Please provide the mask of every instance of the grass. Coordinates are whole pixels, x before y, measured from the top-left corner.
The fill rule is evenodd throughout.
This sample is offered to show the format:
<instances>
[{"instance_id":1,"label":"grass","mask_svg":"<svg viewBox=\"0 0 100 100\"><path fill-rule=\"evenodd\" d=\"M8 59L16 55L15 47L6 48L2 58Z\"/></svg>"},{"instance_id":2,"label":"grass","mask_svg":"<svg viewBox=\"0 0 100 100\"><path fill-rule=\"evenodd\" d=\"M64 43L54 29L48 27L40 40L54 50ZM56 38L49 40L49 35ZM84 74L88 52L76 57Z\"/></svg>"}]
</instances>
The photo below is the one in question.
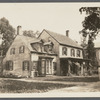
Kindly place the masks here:
<instances>
[{"instance_id":1,"label":"grass","mask_svg":"<svg viewBox=\"0 0 100 100\"><path fill-rule=\"evenodd\" d=\"M83 76L85 77L65 77L67 78L63 77L65 78L61 77L63 78L59 78L51 79L53 78L49 79L43 79L46 81L55 81L68 82L98 82L99 81L99 77L87 77Z\"/></svg>"},{"instance_id":2,"label":"grass","mask_svg":"<svg viewBox=\"0 0 100 100\"><path fill-rule=\"evenodd\" d=\"M72 84L74 85L70 84L72 85L68 84L70 85L66 84L62 84L48 83L42 83L38 82L40 83L36 82L27 82L15 80L3 80L1 81L0 82L0 92L3 93L39 93L46 92L50 90L62 88L74 86L76 85Z\"/></svg>"}]
</instances>

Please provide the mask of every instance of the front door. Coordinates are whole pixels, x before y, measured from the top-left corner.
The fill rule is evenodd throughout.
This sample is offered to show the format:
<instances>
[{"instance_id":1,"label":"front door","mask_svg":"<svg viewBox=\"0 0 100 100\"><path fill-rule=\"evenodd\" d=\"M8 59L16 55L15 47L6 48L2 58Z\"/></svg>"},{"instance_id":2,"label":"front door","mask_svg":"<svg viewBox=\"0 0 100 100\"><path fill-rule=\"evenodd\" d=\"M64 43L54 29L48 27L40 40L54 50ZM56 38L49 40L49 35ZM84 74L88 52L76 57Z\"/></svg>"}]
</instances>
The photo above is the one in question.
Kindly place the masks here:
<instances>
[{"instance_id":1,"label":"front door","mask_svg":"<svg viewBox=\"0 0 100 100\"><path fill-rule=\"evenodd\" d=\"M46 73L46 63L45 59L41 59L41 75L43 75L43 77Z\"/></svg>"},{"instance_id":2,"label":"front door","mask_svg":"<svg viewBox=\"0 0 100 100\"><path fill-rule=\"evenodd\" d=\"M52 60L51 59L47 59L46 62L46 74L49 74L47 75L52 74Z\"/></svg>"}]
</instances>

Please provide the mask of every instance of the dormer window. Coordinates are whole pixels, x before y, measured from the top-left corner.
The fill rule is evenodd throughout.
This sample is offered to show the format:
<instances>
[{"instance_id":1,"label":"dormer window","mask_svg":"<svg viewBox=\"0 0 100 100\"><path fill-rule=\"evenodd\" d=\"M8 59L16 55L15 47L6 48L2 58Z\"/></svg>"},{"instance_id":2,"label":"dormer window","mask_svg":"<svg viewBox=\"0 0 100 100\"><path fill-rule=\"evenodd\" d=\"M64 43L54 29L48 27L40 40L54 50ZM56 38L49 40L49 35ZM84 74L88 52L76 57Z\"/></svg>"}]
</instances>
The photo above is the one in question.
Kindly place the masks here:
<instances>
[{"instance_id":1,"label":"dormer window","mask_svg":"<svg viewBox=\"0 0 100 100\"><path fill-rule=\"evenodd\" d=\"M77 57L80 57L80 50L77 50Z\"/></svg>"},{"instance_id":2,"label":"dormer window","mask_svg":"<svg viewBox=\"0 0 100 100\"><path fill-rule=\"evenodd\" d=\"M53 45L55 45L51 42L45 42L44 45L44 50L47 52L52 52L53 48Z\"/></svg>"},{"instance_id":3,"label":"dormer window","mask_svg":"<svg viewBox=\"0 0 100 100\"><path fill-rule=\"evenodd\" d=\"M48 50L52 52L53 46L51 43L48 47L50 49Z\"/></svg>"},{"instance_id":4,"label":"dormer window","mask_svg":"<svg viewBox=\"0 0 100 100\"><path fill-rule=\"evenodd\" d=\"M67 55L67 49L68 48L64 47L62 49L62 55Z\"/></svg>"},{"instance_id":5,"label":"dormer window","mask_svg":"<svg viewBox=\"0 0 100 100\"><path fill-rule=\"evenodd\" d=\"M13 54L15 54L15 48L11 48L10 52L11 56Z\"/></svg>"},{"instance_id":6,"label":"dormer window","mask_svg":"<svg viewBox=\"0 0 100 100\"><path fill-rule=\"evenodd\" d=\"M71 49L71 56L73 56L74 58L75 54L75 50L73 49Z\"/></svg>"},{"instance_id":7,"label":"dormer window","mask_svg":"<svg viewBox=\"0 0 100 100\"><path fill-rule=\"evenodd\" d=\"M49 36L48 41L49 42L51 42L51 38Z\"/></svg>"},{"instance_id":8,"label":"dormer window","mask_svg":"<svg viewBox=\"0 0 100 100\"><path fill-rule=\"evenodd\" d=\"M19 49L19 53L24 53L24 51L25 47L23 46L22 45Z\"/></svg>"}]
</instances>

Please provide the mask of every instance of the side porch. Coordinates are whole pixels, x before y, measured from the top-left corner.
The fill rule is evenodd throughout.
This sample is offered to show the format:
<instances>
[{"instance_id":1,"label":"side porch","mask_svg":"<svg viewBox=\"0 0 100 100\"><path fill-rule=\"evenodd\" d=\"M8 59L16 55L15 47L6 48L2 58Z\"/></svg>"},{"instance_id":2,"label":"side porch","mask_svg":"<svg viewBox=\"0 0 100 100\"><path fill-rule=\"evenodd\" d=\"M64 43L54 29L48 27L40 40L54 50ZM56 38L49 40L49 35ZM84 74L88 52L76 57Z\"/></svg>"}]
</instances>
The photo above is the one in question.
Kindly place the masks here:
<instances>
[{"instance_id":1,"label":"side porch","mask_svg":"<svg viewBox=\"0 0 100 100\"><path fill-rule=\"evenodd\" d=\"M89 59L85 59L73 58L60 58L60 66L61 72L61 76L86 76L86 70L89 68L86 66L90 66L89 63L90 65L90 60Z\"/></svg>"}]
</instances>

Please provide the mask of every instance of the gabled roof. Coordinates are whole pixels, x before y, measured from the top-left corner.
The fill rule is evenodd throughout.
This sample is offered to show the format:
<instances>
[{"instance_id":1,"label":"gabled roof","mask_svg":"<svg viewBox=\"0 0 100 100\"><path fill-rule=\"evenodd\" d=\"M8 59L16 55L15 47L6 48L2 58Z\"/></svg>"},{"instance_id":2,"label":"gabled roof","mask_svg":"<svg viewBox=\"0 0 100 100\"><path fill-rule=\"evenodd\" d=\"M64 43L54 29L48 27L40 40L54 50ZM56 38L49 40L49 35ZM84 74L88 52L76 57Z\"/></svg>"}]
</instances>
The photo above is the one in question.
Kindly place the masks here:
<instances>
[{"instance_id":1,"label":"gabled roof","mask_svg":"<svg viewBox=\"0 0 100 100\"><path fill-rule=\"evenodd\" d=\"M29 44L33 41L37 39L35 38L22 35L18 35L18 38L19 36L28 48L30 51L35 51L37 50L33 49L31 45Z\"/></svg>"},{"instance_id":2,"label":"gabled roof","mask_svg":"<svg viewBox=\"0 0 100 100\"><path fill-rule=\"evenodd\" d=\"M51 42L45 42L44 45L52 45L54 44L50 41Z\"/></svg>"},{"instance_id":3,"label":"gabled roof","mask_svg":"<svg viewBox=\"0 0 100 100\"><path fill-rule=\"evenodd\" d=\"M74 47L81 48L82 50L82 47L77 43L68 37L54 32L52 32L48 30L44 30L46 29L42 30L45 31L51 36L60 44L69 46ZM40 36L42 34L41 32Z\"/></svg>"},{"instance_id":4,"label":"gabled roof","mask_svg":"<svg viewBox=\"0 0 100 100\"><path fill-rule=\"evenodd\" d=\"M31 44L34 43L41 42L42 40L43 39L39 39L35 38L22 35L18 35L17 38L18 36L21 40L22 38L22 40L30 51L35 53L39 53L48 54L55 55L54 51L53 53L49 53L44 51L45 52L39 52L34 48L32 48Z\"/></svg>"}]
</instances>

